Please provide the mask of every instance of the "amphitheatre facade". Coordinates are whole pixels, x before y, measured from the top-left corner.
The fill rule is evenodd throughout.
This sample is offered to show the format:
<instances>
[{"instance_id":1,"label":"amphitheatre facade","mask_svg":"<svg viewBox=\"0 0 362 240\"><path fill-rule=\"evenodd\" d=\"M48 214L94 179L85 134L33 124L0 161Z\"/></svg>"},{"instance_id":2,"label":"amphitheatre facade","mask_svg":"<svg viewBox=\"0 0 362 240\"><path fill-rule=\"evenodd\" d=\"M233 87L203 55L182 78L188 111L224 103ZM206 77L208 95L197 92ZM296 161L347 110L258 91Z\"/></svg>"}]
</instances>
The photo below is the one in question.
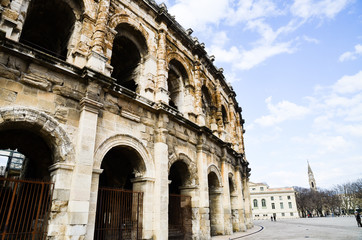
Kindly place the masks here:
<instances>
[{"instance_id":1,"label":"amphitheatre facade","mask_svg":"<svg viewBox=\"0 0 362 240\"><path fill-rule=\"evenodd\" d=\"M168 12L166 6L150 0L6 0L1 2L0 45L0 149L19 152L24 155L18 171L10 171L10 163L1 182L0 194L9 199L0 210L0 237L23 236L37 236L41 239L208 239L215 235L226 235L252 227L248 184L250 172L244 152L243 129L244 121L232 87L227 83L222 70L213 65L214 58L208 55L202 43L192 36L192 30L182 28ZM11 221L19 210L24 213L15 221ZM41 187L39 191L27 190L37 184Z\"/></svg>"}]
</instances>

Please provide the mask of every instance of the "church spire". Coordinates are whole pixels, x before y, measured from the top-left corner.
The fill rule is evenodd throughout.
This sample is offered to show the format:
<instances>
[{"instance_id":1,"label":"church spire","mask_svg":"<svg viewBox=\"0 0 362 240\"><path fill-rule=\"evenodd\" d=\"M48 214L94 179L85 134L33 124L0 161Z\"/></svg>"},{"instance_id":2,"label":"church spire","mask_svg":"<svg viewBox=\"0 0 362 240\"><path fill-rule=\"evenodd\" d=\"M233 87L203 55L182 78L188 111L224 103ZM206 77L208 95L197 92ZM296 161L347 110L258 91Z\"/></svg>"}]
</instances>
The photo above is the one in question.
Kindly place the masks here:
<instances>
[{"instance_id":1,"label":"church spire","mask_svg":"<svg viewBox=\"0 0 362 240\"><path fill-rule=\"evenodd\" d=\"M317 189L314 176L313 172L310 166L309 161L307 161L308 165L308 173L309 181L310 189L316 191Z\"/></svg>"}]
</instances>

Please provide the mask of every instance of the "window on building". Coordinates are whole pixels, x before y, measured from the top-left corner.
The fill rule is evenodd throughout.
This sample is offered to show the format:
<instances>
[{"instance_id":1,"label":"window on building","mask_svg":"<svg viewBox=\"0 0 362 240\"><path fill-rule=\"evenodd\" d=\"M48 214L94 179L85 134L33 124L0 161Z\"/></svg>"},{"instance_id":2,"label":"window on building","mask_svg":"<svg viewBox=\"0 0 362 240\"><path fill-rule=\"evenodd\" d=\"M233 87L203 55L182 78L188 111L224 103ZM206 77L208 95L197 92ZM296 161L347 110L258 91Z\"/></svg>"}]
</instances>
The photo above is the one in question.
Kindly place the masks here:
<instances>
[{"instance_id":1,"label":"window on building","mask_svg":"<svg viewBox=\"0 0 362 240\"><path fill-rule=\"evenodd\" d=\"M259 217L258 213L256 216L255 214L255 217Z\"/></svg>"},{"instance_id":2,"label":"window on building","mask_svg":"<svg viewBox=\"0 0 362 240\"><path fill-rule=\"evenodd\" d=\"M279 196L279 200L282 200L282 196Z\"/></svg>"},{"instance_id":3,"label":"window on building","mask_svg":"<svg viewBox=\"0 0 362 240\"><path fill-rule=\"evenodd\" d=\"M256 188L252 188L253 191L257 189Z\"/></svg>"},{"instance_id":4,"label":"window on building","mask_svg":"<svg viewBox=\"0 0 362 240\"><path fill-rule=\"evenodd\" d=\"M264 191L264 187L260 187L260 191Z\"/></svg>"},{"instance_id":5,"label":"window on building","mask_svg":"<svg viewBox=\"0 0 362 240\"><path fill-rule=\"evenodd\" d=\"M254 208L258 208L258 203L256 199L254 199L253 202Z\"/></svg>"},{"instance_id":6,"label":"window on building","mask_svg":"<svg viewBox=\"0 0 362 240\"><path fill-rule=\"evenodd\" d=\"M282 202L280 204L280 209L284 209L284 206Z\"/></svg>"},{"instance_id":7,"label":"window on building","mask_svg":"<svg viewBox=\"0 0 362 240\"><path fill-rule=\"evenodd\" d=\"M272 202L274 199L274 197L272 195L271 198Z\"/></svg>"},{"instance_id":8,"label":"window on building","mask_svg":"<svg viewBox=\"0 0 362 240\"><path fill-rule=\"evenodd\" d=\"M293 211L292 213L291 211L290 216L294 216Z\"/></svg>"},{"instance_id":9,"label":"window on building","mask_svg":"<svg viewBox=\"0 0 362 240\"><path fill-rule=\"evenodd\" d=\"M266 207L266 200L264 199L261 200L262 206L262 207Z\"/></svg>"},{"instance_id":10,"label":"window on building","mask_svg":"<svg viewBox=\"0 0 362 240\"><path fill-rule=\"evenodd\" d=\"M275 203L272 203L272 209L275 209Z\"/></svg>"},{"instance_id":11,"label":"window on building","mask_svg":"<svg viewBox=\"0 0 362 240\"><path fill-rule=\"evenodd\" d=\"M288 202L289 208L292 208L292 202Z\"/></svg>"},{"instance_id":12,"label":"window on building","mask_svg":"<svg viewBox=\"0 0 362 240\"><path fill-rule=\"evenodd\" d=\"M280 214L283 216L285 216L285 213Z\"/></svg>"},{"instance_id":13,"label":"window on building","mask_svg":"<svg viewBox=\"0 0 362 240\"><path fill-rule=\"evenodd\" d=\"M290 200L292 198L289 196L287 196L287 199Z\"/></svg>"}]
</instances>

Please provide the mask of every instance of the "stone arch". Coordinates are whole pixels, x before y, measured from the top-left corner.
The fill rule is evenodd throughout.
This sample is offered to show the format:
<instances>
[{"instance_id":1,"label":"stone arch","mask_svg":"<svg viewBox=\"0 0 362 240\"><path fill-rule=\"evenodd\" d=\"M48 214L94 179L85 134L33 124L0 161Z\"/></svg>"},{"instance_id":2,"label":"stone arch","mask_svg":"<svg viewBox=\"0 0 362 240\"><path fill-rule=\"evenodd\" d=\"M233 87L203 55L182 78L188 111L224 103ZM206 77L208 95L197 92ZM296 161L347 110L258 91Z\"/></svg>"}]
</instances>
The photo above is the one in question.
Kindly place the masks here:
<instances>
[{"instance_id":1,"label":"stone arch","mask_svg":"<svg viewBox=\"0 0 362 240\"><path fill-rule=\"evenodd\" d=\"M31 129L39 132L41 136L50 143L50 147L53 153L53 159L54 163L59 162L70 162L74 161L74 149L72 143L69 138L66 132L56 120L52 117L38 110L29 108L21 107L9 107L0 109L0 130L9 129Z\"/></svg>"},{"instance_id":2,"label":"stone arch","mask_svg":"<svg viewBox=\"0 0 362 240\"><path fill-rule=\"evenodd\" d=\"M224 106L226 105L222 104L221 106L222 120L224 126L226 126L226 125L229 121L230 118L228 112L228 108Z\"/></svg>"},{"instance_id":3,"label":"stone arch","mask_svg":"<svg viewBox=\"0 0 362 240\"><path fill-rule=\"evenodd\" d=\"M215 174L217 178L219 183L219 187L222 187L222 179L221 174L219 170L216 165L212 164L208 167L208 174L213 173Z\"/></svg>"},{"instance_id":4,"label":"stone arch","mask_svg":"<svg viewBox=\"0 0 362 240\"><path fill-rule=\"evenodd\" d=\"M198 184L197 166L196 165L187 155L183 153L180 153L176 155L174 154L170 157L168 165L168 172L170 173L171 166L178 161L180 161L182 162L186 165L190 175L189 181L186 183L189 185L194 185Z\"/></svg>"},{"instance_id":5,"label":"stone arch","mask_svg":"<svg viewBox=\"0 0 362 240\"><path fill-rule=\"evenodd\" d=\"M185 83L186 87L187 85L191 85L193 87L195 86L194 81L194 80L192 77L192 66L189 61L188 61L182 56L178 53L176 52L172 52L167 55L167 66L169 66L169 65L172 60L176 60L177 61L182 65L186 72L187 76L187 80L189 80Z\"/></svg>"},{"instance_id":6,"label":"stone arch","mask_svg":"<svg viewBox=\"0 0 362 240\"><path fill-rule=\"evenodd\" d=\"M70 49L71 35L75 30L77 22L81 22L84 10L84 4L83 0L32 0L28 6L25 20L19 41L36 49L66 61Z\"/></svg>"},{"instance_id":7,"label":"stone arch","mask_svg":"<svg viewBox=\"0 0 362 240\"><path fill-rule=\"evenodd\" d=\"M145 166L145 170L142 174L142 177L146 177L153 178L154 176L154 165L149 153L143 143L136 138L132 136L125 134L118 134L113 136L106 139L97 149L95 153L94 169L100 169L102 161L107 153L114 147L123 146L132 148L134 150L139 154L143 161Z\"/></svg>"},{"instance_id":8,"label":"stone arch","mask_svg":"<svg viewBox=\"0 0 362 240\"><path fill-rule=\"evenodd\" d=\"M113 34L108 34L108 41L112 43L112 54L109 62L113 69L111 76L116 79L118 84L132 91L139 92L141 91L140 80L143 75L144 67L149 51L148 35L141 25L136 23L128 17L124 15L117 15L111 19L110 25L113 30Z\"/></svg>"},{"instance_id":9,"label":"stone arch","mask_svg":"<svg viewBox=\"0 0 362 240\"><path fill-rule=\"evenodd\" d=\"M110 18L108 26L113 30L115 31L118 25L119 26L121 24L127 24L133 27L133 28L141 33L146 41L147 45L147 49L150 49L151 44L150 42L151 40L148 33L142 25L141 23L136 21L125 13L119 13L114 15ZM113 39L107 39L111 42L113 42Z\"/></svg>"}]
</instances>

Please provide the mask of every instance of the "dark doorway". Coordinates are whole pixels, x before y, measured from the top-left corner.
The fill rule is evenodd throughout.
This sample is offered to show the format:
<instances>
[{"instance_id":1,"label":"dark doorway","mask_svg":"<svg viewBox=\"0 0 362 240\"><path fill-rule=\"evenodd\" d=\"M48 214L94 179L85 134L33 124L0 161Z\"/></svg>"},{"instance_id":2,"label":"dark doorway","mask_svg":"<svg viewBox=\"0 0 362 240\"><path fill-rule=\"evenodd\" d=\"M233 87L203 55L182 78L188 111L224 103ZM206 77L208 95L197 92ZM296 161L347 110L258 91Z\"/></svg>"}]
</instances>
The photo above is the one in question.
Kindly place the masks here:
<instances>
[{"instance_id":1,"label":"dark doorway","mask_svg":"<svg viewBox=\"0 0 362 240\"><path fill-rule=\"evenodd\" d=\"M145 168L142 159L136 151L127 147L113 147L105 156L101 165L103 172L100 176L97 204L95 234L94 239L101 240L126 239L142 239L142 224L143 202L143 193L132 191L133 186L132 181L136 174L144 172Z\"/></svg>"},{"instance_id":2,"label":"dark doorway","mask_svg":"<svg viewBox=\"0 0 362 240\"><path fill-rule=\"evenodd\" d=\"M185 163L181 161L177 161L171 166L169 175L169 179L171 182L169 186L169 206L168 210L169 226L168 225L169 239L190 239L192 232L192 223L191 219L192 215L191 202L191 197L182 194L182 188L186 186L187 182L190 178L190 174L187 167Z\"/></svg>"},{"instance_id":3,"label":"dark doorway","mask_svg":"<svg viewBox=\"0 0 362 240\"><path fill-rule=\"evenodd\" d=\"M2 168L0 179L0 235L1 239L45 239L47 234L46 232L53 190L53 185L50 181L49 167L53 163L52 158L52 151L41 136L34 132L24 129L8 129L0 131L0 168Z\"/></svg>"},{"instance_id":4,"label":"dark doorway","mask_svg":"<svg viewBox=\"0 0 362 240\"><path fill-rule=\"evenodd\" d=\"M141 66L142 58L146 55L147 51L147 47L146 42L142 34L135 29L129 25L125 24L121 24L116 27L117 33L113 42L112 54L111 61L111 66L113 67L113 71L111 76L116 79L118 84L132 91L136 91L138 85L137 80L141 73Z\"/></svg>"},{"instance_id":5,"label":"dark doorway","mask_svg":"<svg viewBox=\"0 0 362 240\"><path fill-rule=\"evenodd\" d=\"M72 9L68 4L61 0L32 0L30 3L20 39L21 42L34 48L61 59L65 60L67 56L69 39L73 31L74 24L76 19Z\"/></svg>"}]
</instances>

